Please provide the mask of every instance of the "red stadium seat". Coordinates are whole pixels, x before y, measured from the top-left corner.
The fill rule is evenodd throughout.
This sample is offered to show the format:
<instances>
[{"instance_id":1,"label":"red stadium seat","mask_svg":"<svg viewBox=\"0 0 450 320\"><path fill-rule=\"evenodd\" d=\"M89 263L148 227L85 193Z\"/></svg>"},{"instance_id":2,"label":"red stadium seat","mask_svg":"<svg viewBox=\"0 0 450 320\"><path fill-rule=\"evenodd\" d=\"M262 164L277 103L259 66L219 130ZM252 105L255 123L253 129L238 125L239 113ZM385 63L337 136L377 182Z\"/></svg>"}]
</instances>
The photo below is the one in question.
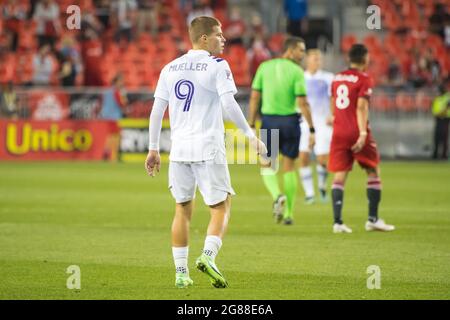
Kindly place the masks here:
<instances>
[{"instance_id":1,"label":"red stadium seat","mask_svg":"<svg viewBox=\"0 0 450 320\"><path fill-rule=\"evenodd\" d=\"M352 34L347 34L343 36L341 42L341 49L344 53L349 51L352 46L357 42L356 36Z\"/></svg>"},{"instance_id":2,"label":"red stadium seat","mask_svg":"<svg viewBox=\"0 0 450 320\"><path fill-rule=\"evenodd\" d=\"M271 52L277 54L282 52L283 46L284 41L286 37L285 34L280 33L276 33L271 36L269 41L268 42L268 47Z\"/></svg>"},{"instance_id":3,"label":"red stadium seat","mask_svg":"<svg viewBox=\"0 0 450 320\"><path fill-rule=\"evenodd\" d=\"M429 93L422 91L418 91L415 95L415 104L418 109L423 111L428 112L431 110L432 102L433 102L433 98Z\"/></svg>"},{"instance_id":4,"label":"red stadium seat","mask_svg":"<svg viewBox=\"0 0 450 320\"><path fill-rule=\"evenodd\" d=\"M398 92L395 98L395 103L398 110L405 111L412 111L416 108L415 103L415 98L413 94L404 92Z\"/></svg>"},{"instance_id":5,"label":"red stadium seat","mask_svg":"<svg viewBox=\"0 0 450 320\"><path fill-rule=\"evenodd\" d=\"M394 104L391 97L387 94L383 92L379 92L371 97L370 103L370 107L376 110L382 111L386 111L390 110L393 106Z\"/></svg>"}]
</instances>

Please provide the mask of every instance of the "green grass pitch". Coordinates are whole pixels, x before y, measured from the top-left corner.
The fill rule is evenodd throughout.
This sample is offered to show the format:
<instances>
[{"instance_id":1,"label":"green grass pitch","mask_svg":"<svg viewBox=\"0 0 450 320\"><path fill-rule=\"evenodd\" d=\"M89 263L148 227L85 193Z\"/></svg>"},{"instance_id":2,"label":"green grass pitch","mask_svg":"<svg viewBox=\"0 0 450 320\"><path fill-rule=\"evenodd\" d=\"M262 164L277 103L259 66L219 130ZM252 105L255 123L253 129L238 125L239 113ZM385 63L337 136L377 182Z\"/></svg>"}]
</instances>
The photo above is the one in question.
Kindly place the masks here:
<instances>
[{"instance_id":1,"label":"green grass pitch","mask_svg":"<svg viewBox=\"0 0 450 320\"><path fill-rule=\"evenodd\" d=\"M182 290L174 288L174 268L171 254L170 229L174 204L167 187L167 165L163 166L159 176L152 179L146 175L143 164L69 163L0 163L0 299L384 299L450 299L450 165L446 163L402 162L383 162L382 167L383 191L380 216L397 227L393 233L369 233L363 230L367 212L364 173L356 166L351 174L345 189L344 220L354 231L352 235L332 234L331 204L303 205L300 184L295 213L295 224L291 226L275 225L271 215L271 200L263 185L256 165L230 165L232 182L237 194L233 199L230 226L217 262L231 285L226 289L216 289L210 286L208 279L194 268L194 261L202 249L209 213L198 193L192 222L189 266L195 287ZM81 290L68 290L66 268L77 264L81 270ZM366 285L369 275L366 271L369 265L378 265L381 271L381 289L369 290Z\"/></svg>"}]
</instances>

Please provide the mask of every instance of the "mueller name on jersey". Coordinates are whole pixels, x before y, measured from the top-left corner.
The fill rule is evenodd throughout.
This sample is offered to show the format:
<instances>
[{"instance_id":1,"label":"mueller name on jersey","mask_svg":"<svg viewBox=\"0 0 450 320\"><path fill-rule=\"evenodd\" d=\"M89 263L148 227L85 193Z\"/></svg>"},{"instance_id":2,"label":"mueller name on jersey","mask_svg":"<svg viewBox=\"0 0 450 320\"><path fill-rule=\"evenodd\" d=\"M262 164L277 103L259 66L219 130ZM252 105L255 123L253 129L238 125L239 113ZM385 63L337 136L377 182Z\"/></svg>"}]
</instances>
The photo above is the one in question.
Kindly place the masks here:
<instances>
[{"instance_id":1,"label":"mueller name on jersey","mask_svg":"<svg viewBox=\"0 0 450 320\"><path fill-rule=\"evenodd\" d=\"M176 71L207 71L207 68L208 64L206 63L186 63L188 62L184 63L176 64L170 66L169 68L169 72Z\"/></svg>"}]
</instances>

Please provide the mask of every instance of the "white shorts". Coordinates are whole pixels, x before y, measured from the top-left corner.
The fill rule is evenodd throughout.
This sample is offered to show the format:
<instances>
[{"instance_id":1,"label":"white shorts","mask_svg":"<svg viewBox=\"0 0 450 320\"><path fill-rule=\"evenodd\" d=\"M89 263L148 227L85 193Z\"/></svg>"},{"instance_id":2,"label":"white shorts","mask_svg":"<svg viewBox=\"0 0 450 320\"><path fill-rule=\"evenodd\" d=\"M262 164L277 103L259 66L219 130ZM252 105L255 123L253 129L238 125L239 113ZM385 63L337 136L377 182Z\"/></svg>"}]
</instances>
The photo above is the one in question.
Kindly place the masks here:
<instances>
[{"instance_id":1,"label":"white shorts","mask_svg":"<svg viewBox=\"0 0 450 320\"><path fill-rule=\"evenodd\" d=\"M319 124L315 124L315 142L314 151L315 155L324 155L329 154L332 134L332 127L325 124L324 122ZM299 152L312 152L309 149L309 127L306 121L304 119L301 123L301 136L299 148Z\"/></svg>"},{"instance_id":2,"label":"white shorts","mask_svg":"<svg viewBox=\"0 0 450 320\"><path fill-rule=\"evenodd\" d=\"M176 203L183 203L194 199L197 185L203 197L205 204L210 206L215 205L225 200L229 194L236 195L231 186L230 176L225 156L218 152L213 160L197 162L182 162L170 161L169 168L169 188Z\"/></svg>"}]
</instances>

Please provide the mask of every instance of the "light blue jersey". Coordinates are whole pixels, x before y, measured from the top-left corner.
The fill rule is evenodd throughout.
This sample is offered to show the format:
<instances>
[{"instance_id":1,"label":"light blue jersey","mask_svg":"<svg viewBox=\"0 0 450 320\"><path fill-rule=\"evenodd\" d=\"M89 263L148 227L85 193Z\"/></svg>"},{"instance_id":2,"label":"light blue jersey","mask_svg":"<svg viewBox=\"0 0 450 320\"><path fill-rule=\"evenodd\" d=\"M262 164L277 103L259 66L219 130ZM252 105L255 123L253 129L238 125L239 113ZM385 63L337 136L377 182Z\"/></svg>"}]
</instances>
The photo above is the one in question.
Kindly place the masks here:
<instances>
[{"instance_id":1,"label":"light blue jersey","mask_svg":"<svg viewBox=\"0 0 450 320\"><path fill-rule=\"evenodd\" d=\"M334 76L332 73L321 70L319 70L313 74L312 74L306 70L304 74L306 82L307 94L307 98L311 108L311 112L314 123L325 122L326 118L330 115L330 107L331 85Z\"/></svg>"}]
</instances>

